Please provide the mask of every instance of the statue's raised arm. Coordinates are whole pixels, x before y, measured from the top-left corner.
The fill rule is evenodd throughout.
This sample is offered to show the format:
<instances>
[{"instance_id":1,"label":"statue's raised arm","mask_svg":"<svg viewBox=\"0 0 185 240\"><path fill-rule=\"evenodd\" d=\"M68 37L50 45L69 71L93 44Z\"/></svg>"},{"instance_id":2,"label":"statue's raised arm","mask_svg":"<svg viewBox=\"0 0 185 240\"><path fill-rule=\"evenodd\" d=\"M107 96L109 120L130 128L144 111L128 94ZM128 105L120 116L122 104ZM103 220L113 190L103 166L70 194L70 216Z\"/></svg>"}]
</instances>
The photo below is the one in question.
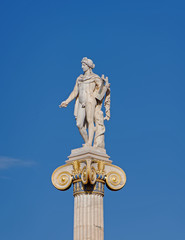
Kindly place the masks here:
<instances>
[{"instance_id":1,"label":"statue's raised arm","mask_svg":"<svg viewBox=\"0 0 185 240\"><path fill-rule=\"evenodd\" d=\"M95 66L92 60L85 57L81 60L82 68L84 73L77 78L75 86L73 90L67 99L60 104L59 107L66 107L74 99L76 99L74 114L76 119L76 123L81 135L85 142L84 146L92 146L100 148L104 148L105 144L104 143L104 131L105 133L104 119L110 120L110 85L107 77L105 78L103 74L101 78L97 75L92 72ZM105 103L104 101L106 117L103 113L101 109L104 98L105 98ZM93 143L93 137L94 139L94 146ZM88 134L86 133L88 128Z\"/></svg>"}]
</instances>

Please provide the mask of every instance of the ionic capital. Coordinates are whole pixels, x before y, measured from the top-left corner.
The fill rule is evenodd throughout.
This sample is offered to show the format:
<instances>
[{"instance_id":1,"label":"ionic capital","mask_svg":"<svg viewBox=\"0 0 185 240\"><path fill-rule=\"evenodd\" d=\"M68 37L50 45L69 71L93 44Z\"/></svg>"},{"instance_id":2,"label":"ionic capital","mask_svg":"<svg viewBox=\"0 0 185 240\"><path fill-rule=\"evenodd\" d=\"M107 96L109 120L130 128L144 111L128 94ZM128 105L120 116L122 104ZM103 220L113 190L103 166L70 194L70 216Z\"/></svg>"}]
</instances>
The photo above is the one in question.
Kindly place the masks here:
<instances>
[{"instance_id":1,"label":"ionic capital","mask_svg":"<svg viewBox=\"0 0 185 240\"><path fill-rule=\"evenodd\" d=\"M116 166L109 162L101 160L88 158L84 159L71 161L64 165L59 167L53 172L52 177L52 182L54 186L58 189L63 191L68 189L73 182L74 195L79 194L99 194L104 195L104 184L106 184L109 189L115 191L119 190L125 186L126 180L126 176L124 172L120 167Z\"/></svg>"}]
</instances>

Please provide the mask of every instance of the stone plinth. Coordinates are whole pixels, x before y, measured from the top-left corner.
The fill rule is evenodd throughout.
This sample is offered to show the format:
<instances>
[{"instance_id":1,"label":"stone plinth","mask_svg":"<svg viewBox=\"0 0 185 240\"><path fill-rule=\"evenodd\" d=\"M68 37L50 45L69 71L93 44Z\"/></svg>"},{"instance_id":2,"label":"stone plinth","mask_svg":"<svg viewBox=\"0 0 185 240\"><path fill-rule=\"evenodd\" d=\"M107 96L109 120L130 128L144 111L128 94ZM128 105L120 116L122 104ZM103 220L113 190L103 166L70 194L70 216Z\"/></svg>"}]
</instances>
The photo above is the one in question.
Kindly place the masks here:
<instances>
[{"instance_id":1,"label":"stone plinth","mask_svg":"<svg viewBox=\"0 0 185 240\"><path fill-rule=\"evenodd\" d=\"M89 159L94 160L92 159L103 161L110 163L112 163L112 161L108 159L111 158L106 154L106 150L105 149L92 147L88 146L90 147L85 147L74 149L71 152L70 156L68 156L69 161L68 159L66 162L67 163L71 162L75 160L85 160Z\"/></svg>"},{"instance_id":2,"label":"stone plinth","mask_svg":"<svg viewBox=\"0 0 185 240\"><path fill-rule=\"evenodd\" d=\"M53 172L52 178L52 182L55 187L60 190L67 190L73 182L74 208L74 240L104 240L104 231L103 208L104 187L106 183L106 185L109 189L114 191L119 190L125 185L126 181L126 175L122 169L112 164L112 162L109 157L104 150L92 147L85 147L81 148L72 150L71 154L66 162L66 164L59 167Z\"/></svg>"}]
</instances>

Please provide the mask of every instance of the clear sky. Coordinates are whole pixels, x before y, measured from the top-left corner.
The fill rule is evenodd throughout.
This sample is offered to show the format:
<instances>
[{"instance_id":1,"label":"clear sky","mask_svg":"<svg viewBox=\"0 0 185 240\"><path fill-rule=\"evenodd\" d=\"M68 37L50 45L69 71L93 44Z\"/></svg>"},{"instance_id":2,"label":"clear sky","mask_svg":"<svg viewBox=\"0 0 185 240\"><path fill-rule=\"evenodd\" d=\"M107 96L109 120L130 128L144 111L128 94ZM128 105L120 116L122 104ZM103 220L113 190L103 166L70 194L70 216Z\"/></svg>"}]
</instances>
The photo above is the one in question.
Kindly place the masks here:
<instances>
[{"instance_id":1,"label":"clear sky","mask_svg":"<svg viewBox=\"0 0 185 240\"><path fill-rule=\"evenodd\" d=\"M53 187L50 178L54 169L63 164L72 149L80 147L83 142L76 126L73 114L74 101L65 109L59 109L58 105L65 99L73 88L77 76L82 73L81 60L85 56L93 59L96 65L94 73L107 75L111 84L111 119L106 125L106 149L114 163L124 169L127 175L127 184L121 191L111 192L106 188L104 202L105 230L105 239L128 240L185 239L185 173L185 113L184 109L185 95L185 1L156 0L104 1L99 0L89 1L7 0L0 3L0 137L0 240L31 240L72 239L73 231L73 200L72 189L62 193Z\"/></svg>"}]
</instances>

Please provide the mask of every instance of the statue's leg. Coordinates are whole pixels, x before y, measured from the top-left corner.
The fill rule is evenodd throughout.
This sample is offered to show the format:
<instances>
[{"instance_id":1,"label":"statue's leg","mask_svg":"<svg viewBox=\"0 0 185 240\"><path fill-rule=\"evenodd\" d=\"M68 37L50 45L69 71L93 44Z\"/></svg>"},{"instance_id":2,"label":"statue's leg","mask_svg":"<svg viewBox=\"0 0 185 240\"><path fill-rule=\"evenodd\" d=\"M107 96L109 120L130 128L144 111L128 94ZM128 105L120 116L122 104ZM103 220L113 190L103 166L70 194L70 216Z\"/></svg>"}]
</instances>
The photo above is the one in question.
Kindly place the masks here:
<instances>
[{"instance_id":1,"label":"statue's leg","mask_svg":"<svg viewBox=\"0 0 185 240\"><path fill-rule=\"evenodd\" d=\"M91 146L92 146L93 139L94 135L94 129L95 131L94 124L94 120L95 108L95 104L92 102L88 103L87 102L85 108L86 110L86 118L88 125L88 130L89 136L88 145Z\"/></svg>"},{"instance_id":2,"label":"statue's leg","mask_svg":"<svg viewBox=\"0 0 185 240\"><path fill-rule=\"evenodd\" d=\"M82 108L80 104L79 105L78 113L77 117L77 121L76 124L78 128L81 135L85 142L86 144L88 141L88 137L86 129L84 126L85 124L85 108Z\"/></svg>"}]
</instances>

